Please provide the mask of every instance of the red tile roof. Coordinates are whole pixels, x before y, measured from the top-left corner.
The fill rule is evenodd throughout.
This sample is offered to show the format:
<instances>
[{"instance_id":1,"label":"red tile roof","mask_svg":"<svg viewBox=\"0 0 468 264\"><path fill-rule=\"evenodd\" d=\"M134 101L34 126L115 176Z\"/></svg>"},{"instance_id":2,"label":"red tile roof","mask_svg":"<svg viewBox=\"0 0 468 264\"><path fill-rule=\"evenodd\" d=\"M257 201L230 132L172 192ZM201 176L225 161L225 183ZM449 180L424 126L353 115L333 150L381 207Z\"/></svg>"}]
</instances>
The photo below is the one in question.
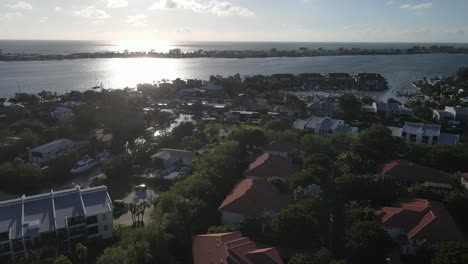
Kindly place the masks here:
<instances>
[{"instance_id":1,"label":"red tile roof","mask_svg":"<svg viewBox=\"0 0 468 264\"><path fill-rule=\"evenodd\" d=\"M239 232L232 232L234 233L211 234L194 236L192 245L193 255L193 263L196 264L284 264L276 249L274 248L257 249L255 243L249 239L241 236L243 235Z\"/></svg>"},{"instance_id":2,"label":"red tile roof","mask_svg":"<svg viewBox=\"0 0 468 264\"><path fill-rule=\"evenodd\" d=\"M417 240L427 240L428 242L453 241L466 242L463 234L457 226L448 211L442 203L426 200L416 199L399 202L392 207L385 207L376 212L385 226L391 228L402 228L407 234L407 238Z\"/></svg>"},{"instance_id":3,"label":"red tile roof","mask_svg":"<svg viewBox=\"0 0 468 264\"><path fill-rule=\"evenodd\" d=\"M248 169L244 172L244 176L247 177L260 178L264 178L273 176L277 176L285 179L289 179L296 170L296 168L290 163L288 159L280 156L265 153L257 158L254 162L249 165Z\"/></svg>"},{"instance_id":4,"label":"red tile roof","mask_svg":"<svg viewBox=\"0 0 468 264\"><path fill-rule=\"evenodd\" d=\"M404 160L398 160L385 163L381 171L381 175L387 175L392 176L399 180L413 183L418 182L426 182L426 181L438 183L453 184L452 180L449 174L439 170L423 166Z\"/></svg>"},{"instance_id":5,"label":"red tile roof","mask_svg":"<svg viewBox=\"0 0 468 264\"><path fill-rule=\"evenodd\" d=\"M228 195L218 209L222 212L228 212L251 216L261 213L266 210L279 210L287 206L290 200L289 196L281 193L280 192L277 187L272 184L260 179L245 179L235 186L231 193Z\"/></svg>"}]
</instances>

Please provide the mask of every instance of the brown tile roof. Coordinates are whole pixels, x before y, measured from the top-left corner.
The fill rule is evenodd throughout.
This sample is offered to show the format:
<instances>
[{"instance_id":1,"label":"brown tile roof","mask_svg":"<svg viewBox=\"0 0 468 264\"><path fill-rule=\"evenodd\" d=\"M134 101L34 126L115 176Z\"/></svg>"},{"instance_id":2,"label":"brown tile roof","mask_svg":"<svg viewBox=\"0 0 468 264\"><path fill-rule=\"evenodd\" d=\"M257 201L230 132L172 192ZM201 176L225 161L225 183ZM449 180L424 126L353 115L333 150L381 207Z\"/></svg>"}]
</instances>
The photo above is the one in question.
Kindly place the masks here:
<instances>
[{"instance_id":1,"label":"brown tile roof","mask_svg":"<svg viewBox=\"0 0 468 264\"><path fill-rule=\"evenodd\" d=\"M402 201L391 207L385 207L375 213L380 217L380 218L384 226L392 228L402 228L407 234L407 238L417 240L427 240L428 242L453 241L465 242L465 239L462 233L453 220L448 211L443 204L438 202L420 199L414 199L410 200Z\"/></svg>"},{"instance_id":2,"label":"brown tile roof","mask_svg":"<svg viewBox=\"0 0 468 264\"><path fill-rule=\"evenodd\" d=\"M385 163L381 171L381 175L387 175L392 176L399 180L412 183L419 182L425 182L427 181L437 183L453 184L450 174L444 172L439 170L423 166L404 160L398 160Z\"/></svg>"},{"instance_id":3,"label":"brown tile roof","mask_svg":"<svg viewBox=\"0 0 468 264\"><path fill-rule=\"evenodd\" d=\"M265 153L257 158L254 162L249 165L248 169L244 172L244 176L247 177L260 178L264 178L273 176L277 176L285 179L289 179L296 170L296 168L290 163L288 159L280 156Z\"/></svg>"},{"instance_id":4,"label":"brown tile roof","mask_svg":"<svg viewBox=\"0 0 468 264\"><path fill-rule=\"evenodd\" d=\"M251 216L261 213L266 210L272 210L277 211L287 206L290 200L289 196L282 193L272 184L260 179L245 179L236 185L230 194L226 198L218 209L222 212L228 212Z\"/></svg>"},{"instance_id":5,"label":"brown tile roof","mask_svg":"<svg viewBox=\"0 0 468 264\"><path fill-rule=\"evenodd\" d=\"M194 236L192 246L194 264L284 264L276 249L274 248L257 249L255 242L242 236L241 232L235 232L231 233L211 234Z\"/></svg>"}]
</instances>

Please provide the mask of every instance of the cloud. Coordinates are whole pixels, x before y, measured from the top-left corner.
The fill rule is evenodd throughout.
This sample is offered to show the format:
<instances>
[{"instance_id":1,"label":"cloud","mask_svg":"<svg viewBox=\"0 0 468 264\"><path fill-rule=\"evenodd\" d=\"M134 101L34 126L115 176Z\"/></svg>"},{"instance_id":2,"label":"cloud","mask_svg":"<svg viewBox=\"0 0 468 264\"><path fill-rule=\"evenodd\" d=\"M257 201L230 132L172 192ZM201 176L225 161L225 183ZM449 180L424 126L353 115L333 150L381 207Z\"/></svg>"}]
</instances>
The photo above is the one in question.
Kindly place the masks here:
<instances>
[{"instance_id":1,"label":"cloud","mask_svg":"<svg viewBox=\"0 0 468 264\"><path fill-rule=\"evenodd\" d=\"M135 27L144 27L148 26L147 16L143 14L135 14L137 15L133 15L127 16L126 23L127 23Z\"/></svg>"},{"instance_id":2,"label":"cloud","mask_svg":"<svg viewBox=\"0 0 468 264\"><path fill-rule=\"evenodd\" d=\"M107 7L112 8L120 8L127 7L128 5L128 1L126 0L107 0Z\"/></svg>"},{"instance_id":3,"label":"cloud","mask_svg":"<svg viewBox=\"0 0 468 264\"><path fill-rule=\"evenodd\" d=\"M54 9L55 12L59 12L63 10L62 7L58 6L57 5Z\"/></svg>"},{"instance_id":4,"label":"cloud","mask_svg":"<svg viewBox=\"0 0 468 264\"><path fill-rule=\"evenodd\" d=\"M424 2L426 3L415 4L413 5L409 4L401 5L400 8L401 9L409 10L414 11L418 11L427 9L431 9L433 5L433 3L431 2Z\"/></svg>"},{"instance_id":5,"label":"cloud","mask_svg":"<svg viewBox=\"0 0 468 264\"><path fill-rule=\"evenodd\" d=\"M43 17L41 18L40 18L39 22L42 23L47 23L48 21L48 17Z\"/></svg>"},{"instance_id":6,"label":"cloud","mask_svg":"<svg viewBox=\"0 0 468 264\"><path fill-rule=\"evenodd\" d=\"M98 9L96 7L92 6L88 6L84 8L79 10L73 11L73 14L84 18L89 19L101 20L110 18L110 15L105 12L104 10Z\"/></svg>"},{"instance_id":7,"label":"cloud","mask_svg":"<svg viewBox=\"0 0 468 264\"><path fill-rule=\"evenodd\" d=\"M150 10L173 9L184 9L199 13L209 13L214 14L220 16L253 16L255 15L252 11L247 8L239 6L233 5L231 2L215 0L199 2L199 0L161 0L150 7Z\"/></svg>"},{"instance_id":8,"label":"cloud","mask_svg":"<svg viewBox=\"0 0 468 264\"><path fill-rule=\"evenodd\" d=\"M23 16L24 15L20 12L12 12L14 13L10 13L0 14L0 21L10 21L16 18Z\"/></svg>"},{"instance_id":9,"label":"cloud","mask_svg":"<svg viewBox=\"0 0 468 264\"><path fill-rule=\"evenodd\" d=\"M10 9L19 10L32 10L33 8L33 6L31 4L21 1L14 4L7 5Z\"/></svg>"}]
</instances>

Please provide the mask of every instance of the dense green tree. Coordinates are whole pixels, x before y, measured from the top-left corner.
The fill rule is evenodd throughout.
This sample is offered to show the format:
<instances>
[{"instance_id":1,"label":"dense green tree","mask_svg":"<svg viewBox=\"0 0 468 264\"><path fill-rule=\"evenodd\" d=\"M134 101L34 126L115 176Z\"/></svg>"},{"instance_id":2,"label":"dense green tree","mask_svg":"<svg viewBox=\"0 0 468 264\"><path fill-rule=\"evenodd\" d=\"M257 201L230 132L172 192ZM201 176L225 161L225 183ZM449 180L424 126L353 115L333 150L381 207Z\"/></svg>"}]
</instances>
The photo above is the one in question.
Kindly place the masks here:
<instances>
[{"instance_id":1,"label":"dense green tree","mask_svg":"<svg viewBox=\"0 0 468 264\"><path fill-rule=\"evenodd\" d=\"M352 150L364 160L372 161L376 164L378 164L397 158L400 151L404 149L404 143L399 139L393 138L390 131L385 127L381 125L375 125L370 128L359 133L357 137L357 141Z\"/></svg>"},{"instance_id":2,"label":"dense green tree","mask_svg":"<svg viewBox=\"0 0 468 264\"><path fill-rule=\"evenodd\" d=\"M79 263L87 263L88 251L87 247L80 243L77 243L75 247L75 253L76 259L77 259Z\"/></svg>"},{"instance_id":3,"label":"dense green tree","mask_svg":"<svg viewBox=\"0 0 468 264\"><path fill-rule=\"evenodd\" d=\"M312 256L304 254L296 254L289 260L288 264L316 264L316 262L314 258Z\"/></svg>"},{"instance_id":4,"label":"dense green tree","mask_svg":"<svg viewBox=\"0 0 468 264\"><path fill-rule=\"evenodd\" d=\"M295 189L300 186L305 187L306 187L312 184L320 184L323 180L324 178L328 177L329 173L329 171L325 168L321 166L317 165L310 165L300 171L292 176L290 181L290 185L292 189Z\"/></svg>"},{"instance_id":5,"label":"dense green tree","mask_svg":"<svg viewBox=\"0 0 468 264\"><path fill-rule=\"evenodd\" d=\"M444 203L452 216L457 223L463 230L465 233L468 232L468 197L463 194L459 192L452 192L445 198Z\"/></svg>"},{"instance_id":6,"label":"dense green tree","mask_svg":"<svg viewBox=\"0 0 468 264\"><path fill-rule=\"evenodd\" d=\"M362 109L361 111L362 106L361 102L355 95L349 94L344 94L346 95L342 95L338 100L338 103L339 107L337 115L341 118L348 122L361 119L362 115Z\"/></svg>"},{"instance_id":7,"label":"dense green tree","mask_svg":"<svg viewBox=\"0 0 468 264\"><path fill-rule=\"evenodd\" d=\"M207 233L210 234L225 233L234 232L239 230L239 228L233 225L219 225L217 226L210 226Z\"/></svg>"},{"instance_id":8,"label":"dense green tree","mask_svg":"<svg viewBox=\"0 0 468 264\"><path fill-rule=\"evenodd\" d=\"M97 264L107 264L111 263L116 264L129 264L128 256L126 251L121 247L115 246L117 247L109 247L104 250L103 254L98 257L97 260Z\"/></svg>"},{"instance_id":9,"label":"dense green tree","mask_svg":"<svg viewBox=\"0 0 468 264\"><path fill-rule=\"evenodd\" d=\"M434 251L434 255L430 263L433 264L464 264L468 263L468 245L454 242L448 242L446 243L442 243L437 245L433 247Z\"/></svg>"},{"instance_id":10,"label":"dense green tree","mask_svg":"<svg viewBox=\"0 0 468 264\"><path fill-rule=\"evenodd\" d=\"M336 187L338 195L338 199L342 202L353 201L370 201L376 205L387 204L395 200L398 196L398 187L396 182L393 178L378 176L343 176L335 179Z\"/></svg>"},{"instance_id":11,"label":"dense green tree","mask_svg":"<svg viewBox=\"0 0 468 264\"><path fill-rule=\"evenodd\" d=\"M240 147L242 152L249 151L254 151L259 148L264 146L266 142L266 137L264 132L261 128L253 127L242 127L233 130L230 136L231 139L239 142Z\"/></svg>"},{"instance_id":12,"label":"dense green tree","mask_svg":"<svg viewBox=\"0 0 468 264\"><path fill-rule=\"evenodd\" d=\"M286 245L290 247L305 248L309 248L317 245L320 236L319 207L317 202L312 200L302 200L302 201L291 204L286 208L280 211L277 216L273 220L272 227L281 245Z\"/></svg>"},{"instance_id":13,"label":"dense green tree","mask_svg":"<svg viewBox=\"0 0 468 264\"><path fill-rule=\"evenodd\" d=\"M62 255L62 256L57 257L54 261L53 264L73 264L68 258L68 257Z\"/></svg>"},{"instance_id":14,"label":"dense green tree","mask_svg":"<svg viewBox=\"0 0 468 264\"><path fill-rule=\"evenodd\" d=\"M345 237L345 246L348 256L352 263L361 264L366 264L385 263L385 259L387 258L387 253L389 253L393 247L393 242L392 240L380 224L375 221L356 221L347 229Z\"/></svg>"}]
</instances>

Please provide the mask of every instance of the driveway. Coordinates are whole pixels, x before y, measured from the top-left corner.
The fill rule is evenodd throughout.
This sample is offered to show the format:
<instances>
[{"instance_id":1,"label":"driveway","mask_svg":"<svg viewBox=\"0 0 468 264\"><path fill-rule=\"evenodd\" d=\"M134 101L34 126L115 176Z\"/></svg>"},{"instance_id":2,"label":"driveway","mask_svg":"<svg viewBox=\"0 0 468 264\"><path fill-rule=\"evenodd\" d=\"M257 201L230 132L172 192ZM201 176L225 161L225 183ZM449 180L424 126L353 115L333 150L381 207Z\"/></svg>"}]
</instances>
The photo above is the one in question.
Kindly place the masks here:
<instances>
[{"instance_id":1,"label":"driveway","mask_svg":"<svg viewBox=\"0 0 468 264\"><path fill-rule=\"evenodd\" d=\"M145 216L144 214L143 220L145 224L149 222L150 218L150 212L153 208L153 203L155 199L159 196L159 192L156 190L151 189L147 189L146 192L139 191L135 191L125 198L124 201L129 204L132 203L139 203L145 201L149 203L151 207L145 211ZM127 213L114 220L115 224L128 226L133 224L131 217L131 213L127 211Z\"/></svg>"}]
</instances>

